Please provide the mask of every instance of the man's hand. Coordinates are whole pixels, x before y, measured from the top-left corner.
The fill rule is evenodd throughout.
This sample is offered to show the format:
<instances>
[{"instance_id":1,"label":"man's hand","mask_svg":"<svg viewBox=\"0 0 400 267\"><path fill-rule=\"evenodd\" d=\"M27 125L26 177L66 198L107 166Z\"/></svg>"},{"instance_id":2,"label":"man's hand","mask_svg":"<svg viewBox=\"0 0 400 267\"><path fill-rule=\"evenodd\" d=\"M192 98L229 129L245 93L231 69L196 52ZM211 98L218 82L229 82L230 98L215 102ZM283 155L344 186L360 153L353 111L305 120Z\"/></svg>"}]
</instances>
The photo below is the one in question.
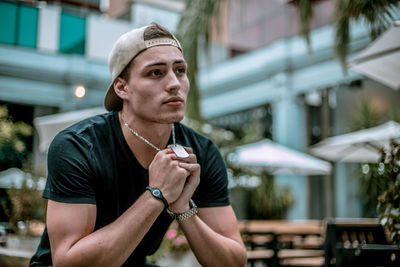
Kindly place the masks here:
<instances>
[{"instance_id":1,"label":"man's hand","mask_svg":"<svg viewBox=\"0 0 400 267\"><path fill-rule=\"evenodd\" d=\"M188 158L180 158L173 154L172 159L179 162L179 167L184 168L189 174L184 185L182 192L177 200L172 203L170 203L169 208L172 212L177 213L182 213L189 210L189 201L200 182L200 173L201 169L199 164L197 163L197 159L195 154L193 154L193 150L189 147L185 147L185 150L188 152L189 156Z\"/></svg>"},{"instance_id":2,"label":"man's hand","mask_svg":"<svg viewBox=\"0 0 400 267\"><path fill-rule=\"evenodd\" d=\"M190 174L188 170L182 166L180 166L180 162L178 161L170 148L168 148L158 152L151 163L149 167L149 185L155 187L159 188L162 192L166 200L170 203L175 202L181 194L183 190L185 185L186 179Z\"/></svg>"}]
</instances>

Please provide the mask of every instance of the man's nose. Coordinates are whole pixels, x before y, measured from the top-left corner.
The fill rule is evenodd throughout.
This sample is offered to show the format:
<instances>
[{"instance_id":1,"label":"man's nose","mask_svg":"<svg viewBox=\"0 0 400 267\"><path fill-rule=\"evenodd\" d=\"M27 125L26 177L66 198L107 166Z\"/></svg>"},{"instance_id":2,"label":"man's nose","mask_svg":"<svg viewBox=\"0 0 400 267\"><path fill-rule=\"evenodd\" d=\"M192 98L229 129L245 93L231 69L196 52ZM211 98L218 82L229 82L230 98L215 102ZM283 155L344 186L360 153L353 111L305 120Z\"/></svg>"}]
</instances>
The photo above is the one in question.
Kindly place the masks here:
<instances>
[{"instance_id":1,"label":"man's nose","mask_svg":"<svg viewBox=\"0 0 400 267\"><path fill-rule=\"evenodd\" d=\"M181 88L181 84L179 79L175 73L174 71L169 71L167 75L166 76L166 90L169 91L175 91L180 89Z\"/></svg>"}]
</instances>

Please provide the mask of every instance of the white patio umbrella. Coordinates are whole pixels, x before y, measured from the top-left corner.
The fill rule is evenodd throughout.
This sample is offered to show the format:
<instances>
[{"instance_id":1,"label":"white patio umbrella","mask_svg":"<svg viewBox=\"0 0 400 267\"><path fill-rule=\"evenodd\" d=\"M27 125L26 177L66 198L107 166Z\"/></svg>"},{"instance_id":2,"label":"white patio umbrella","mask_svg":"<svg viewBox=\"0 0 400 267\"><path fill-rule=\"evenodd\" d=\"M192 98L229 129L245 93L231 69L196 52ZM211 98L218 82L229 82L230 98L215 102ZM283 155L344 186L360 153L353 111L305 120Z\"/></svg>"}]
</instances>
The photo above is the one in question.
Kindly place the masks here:
<instances>
[{"instance_id":1,"label":"white patio umbrella","mask_svg":"<svg viewBox=\"0 0 400 267\"><path fill-rule=\"evenodd\" d=\"M375 163L379 161L381 155L380 153L380 149L388 150L390 147L390 141L395 140L400 141L400 124L393 121L389 121L379 126L328 138L309 148L309 152L314 155L321 158L332 161L349 162L364 162Z\"/></svg>"},{"instance_id":2,"label":"white patio umbrella","mask_svg":"<svg viewBox=\"0 0 400 267\"><path fill-rule=\"evenodd\" d=\"M396 21L389 29L380 36L358 55L349 62L350 69L368 77L396 90L400 88L400 21Z\"/></svg>"},{"instance_id":3,"label":"white patio umbrella","mask_svg":"<svg viewBox=\"0 0 400 267\"><path fill-rule=\"evenodd\" d=\"M240 167L250 168L256 171L264 170L272 174L286 174L309 175L326 175L331 173L331 165L330 163L301 152L291 149L276 143L268 139L264 139L264 140L254 143L238 147L235 152L231 153L228 157L228 161L234 165Z\"/></svg>"},{"instance_id":4,"label":"white patio umbrella","mask_svg":"<svg viewBox=\"0 0 400 267\"><path fill-rule=\"evenodd\" d=\"M49 146L56 134L62 130L70 126L79 121L89 117L104 113L107 111L103 108L90 108L92 109L87 109L49 115L35 118L34 123L39 135L39 150L42 152L47 152Z\"/></svg>"}]
</instances>

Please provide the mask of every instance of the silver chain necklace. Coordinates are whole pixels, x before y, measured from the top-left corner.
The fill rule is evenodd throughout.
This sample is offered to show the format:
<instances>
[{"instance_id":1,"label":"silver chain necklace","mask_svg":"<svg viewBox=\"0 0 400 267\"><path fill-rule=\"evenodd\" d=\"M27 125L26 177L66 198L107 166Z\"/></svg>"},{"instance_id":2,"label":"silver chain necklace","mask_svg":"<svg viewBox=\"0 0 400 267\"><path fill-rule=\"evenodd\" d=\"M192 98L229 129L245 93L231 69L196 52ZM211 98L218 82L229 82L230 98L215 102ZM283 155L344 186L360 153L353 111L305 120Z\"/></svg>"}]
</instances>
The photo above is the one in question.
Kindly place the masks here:
<instances>
[{"instance_id":1,"label":"silver chain necklace","mask_svg":"<svg viewBox=\"0 0 400 267\"><path fill-rule=\"evenodd\" d=\"M175 134L175 130L174 123L172 123L172 138L173 144L171 147L171 148L178 157L185 158L189 157L189 155L186 151L182 146L176 144ZM156 146L149 141L134 130L131 128L125 119L124 115L121 111L121 117L124 123L124 124L130 132L136 136L144 142L153 148L158 151L161 151L161 149Z\"/></svg>"}]
</instances>

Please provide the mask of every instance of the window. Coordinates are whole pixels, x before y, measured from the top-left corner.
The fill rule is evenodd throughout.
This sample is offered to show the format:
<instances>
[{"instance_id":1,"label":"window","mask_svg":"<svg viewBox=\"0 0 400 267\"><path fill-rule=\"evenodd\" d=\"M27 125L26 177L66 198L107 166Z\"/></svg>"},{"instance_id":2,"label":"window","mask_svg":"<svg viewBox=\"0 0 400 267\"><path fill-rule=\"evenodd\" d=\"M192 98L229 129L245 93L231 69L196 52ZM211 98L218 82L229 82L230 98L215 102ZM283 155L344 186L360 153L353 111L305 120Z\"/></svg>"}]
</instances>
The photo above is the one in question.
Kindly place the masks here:
<instances>
[{"instance_id":1,"label":"window","mask_svg":"<svg viewBox=\"0 0 400 267\"><path fill-rule=\"evenodd\" d=\"M1 2L0 3L0 42L2 43L11 44L15 44L16 36L16 27L17 9L17 5L11 3Z\"/></svg>"},{"instance_id":2,"label":"window","mask_svg":"<svg viewBox=\"0 0 400 267\"><path fill-rule=\"evenodd\" d=\"M19 18L17 34L17 45L35 48L36 46L38 18L38 12L37 8L26 6L20 6L19 11Z\"/></svg>"},{"instance_id":3,"label":"window","mask_svg":"<svg viewBox=\"0 0 400 267\"><path fill-rule=\"evenodd\" d=\"M38 17L38 12L37 8L24 5L19 5L14 3L4 2L0 2L0 42L7 44L23 46L35 48L36 46L37 33Z\"/></svg>"},{"instance_id":4,"label":"window","mask_svg":"<svg viewBox=\"0 0 400 267\"><path fill-rule=\"evenodd\" d=\"M86 22L84 17L66 12L62 12L61 16L60 35L60 45L59 49L61 53L72 54L79 54L83 55L85 51L85 36Z\"/></svg>"}]
</instances>

